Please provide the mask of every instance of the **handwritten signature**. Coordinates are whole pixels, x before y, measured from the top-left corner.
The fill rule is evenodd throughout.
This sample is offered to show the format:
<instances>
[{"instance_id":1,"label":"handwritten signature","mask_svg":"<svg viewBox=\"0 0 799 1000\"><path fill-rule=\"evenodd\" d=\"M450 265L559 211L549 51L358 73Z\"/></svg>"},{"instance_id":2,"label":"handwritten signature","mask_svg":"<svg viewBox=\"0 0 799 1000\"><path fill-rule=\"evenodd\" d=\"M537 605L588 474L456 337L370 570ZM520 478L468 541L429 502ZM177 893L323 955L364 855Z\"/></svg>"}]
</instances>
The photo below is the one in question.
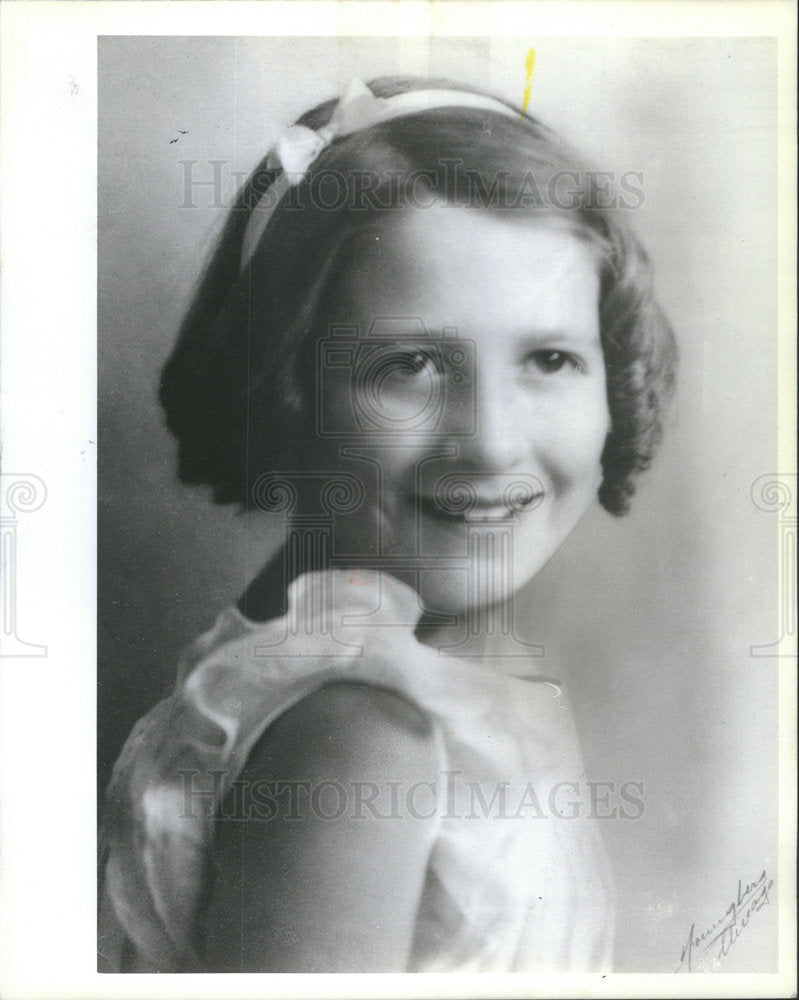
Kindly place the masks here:
<instances>
[{"instance_id":1,"label":"handwritten signature","mask_svg":"<svg viewBox=\"0 0 799 1000\"><path fill-rule=\"evenodd\" d=\"M701 933L697 932L696 925L692 924L686 943L682 947L680 963L675 972L683 971L704 971L699 967L713 959L719 961L726 956L752 918L752 915L771 903L769 894L775 882L764 871L754 883L744 883L739 880L736 896L727 908L722 917Z\"/></svg>"}]
</instances>

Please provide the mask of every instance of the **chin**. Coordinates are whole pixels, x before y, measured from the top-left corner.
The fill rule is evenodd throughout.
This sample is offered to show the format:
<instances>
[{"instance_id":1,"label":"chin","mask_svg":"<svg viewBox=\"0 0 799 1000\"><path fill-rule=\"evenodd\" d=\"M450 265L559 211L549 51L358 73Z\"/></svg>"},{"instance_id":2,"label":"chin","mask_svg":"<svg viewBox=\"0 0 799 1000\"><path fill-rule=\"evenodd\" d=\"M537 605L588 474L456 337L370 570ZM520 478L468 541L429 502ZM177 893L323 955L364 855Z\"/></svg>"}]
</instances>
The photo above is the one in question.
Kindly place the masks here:
<instances>
[{"instance_id":1,"label":"chin","mask_svg":"<svg viewBox=\"0 0 799 1000\"><path fill-rule=\"evenodd\" d=\"M511 574L506 567L487 561L474 561L468 571L447 569L439 570L427 570L422 573L419 591L421 601L426 611L461 615L467 612L490 607L509 601L534 577L536 570L528 568L525 572L515 571Z\"/></svg>"}]
</instances>

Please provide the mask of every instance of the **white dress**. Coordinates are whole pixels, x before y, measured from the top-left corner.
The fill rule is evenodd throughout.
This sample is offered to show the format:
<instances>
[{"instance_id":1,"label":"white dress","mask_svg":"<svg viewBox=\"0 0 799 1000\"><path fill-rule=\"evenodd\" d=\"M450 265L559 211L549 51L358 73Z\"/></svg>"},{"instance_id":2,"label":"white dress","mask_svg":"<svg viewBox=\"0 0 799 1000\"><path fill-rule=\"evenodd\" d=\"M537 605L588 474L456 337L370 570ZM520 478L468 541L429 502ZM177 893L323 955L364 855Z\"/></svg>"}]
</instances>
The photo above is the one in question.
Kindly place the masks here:
<instances>
[{"instance_id":1,"label":"white dress","mask_svg":"<svg viewBox=\"0 0 799 1000\"><path fill-rule=\"evenodd\" d=\"M550 679L513 677L480 660L442 656L413 635L420 613L416 592L388 574L331 571L304 574L291 584L286 616L256 624L231 607L184 653L176 691L137 723L117 762L109 790L104 835L99 940L102 969L121 971L204 971L191 941L217 812L258 739L278 716L321 686L341 681L366 683L400 693L428 717L434 733L440 761L439 780L412 806L436 817L436 832L419 909L408 971L511 972L536 971L610 971L613 930L612 885L596 822L586 807L585 779L571 716L562 688Z\"/></svg>"}]
</instances>

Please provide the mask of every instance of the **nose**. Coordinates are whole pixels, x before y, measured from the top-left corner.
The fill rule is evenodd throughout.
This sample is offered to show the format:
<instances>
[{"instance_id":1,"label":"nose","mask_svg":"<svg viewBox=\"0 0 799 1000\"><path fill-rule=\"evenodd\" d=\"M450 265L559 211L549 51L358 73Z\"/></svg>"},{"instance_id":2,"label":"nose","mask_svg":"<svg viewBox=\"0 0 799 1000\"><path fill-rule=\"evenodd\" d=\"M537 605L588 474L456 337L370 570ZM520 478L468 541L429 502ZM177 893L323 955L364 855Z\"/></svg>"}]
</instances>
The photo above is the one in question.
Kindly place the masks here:
<instances>
[{"instance_id":1,"label":"nose","mask_svg":"<svg viewBox=\"0 0 799 1000\"><path fill-rule=\"evenodd\" d=\"M481 471L494 472L513 470L528 452L530 445L529 431L532 414L528 413L529 403L519 391L513 373L502 367L481 370L475 380L473 393L463 402L453 443L458 445L460 461L466 466Z\"/></svg>"}]
</instances>

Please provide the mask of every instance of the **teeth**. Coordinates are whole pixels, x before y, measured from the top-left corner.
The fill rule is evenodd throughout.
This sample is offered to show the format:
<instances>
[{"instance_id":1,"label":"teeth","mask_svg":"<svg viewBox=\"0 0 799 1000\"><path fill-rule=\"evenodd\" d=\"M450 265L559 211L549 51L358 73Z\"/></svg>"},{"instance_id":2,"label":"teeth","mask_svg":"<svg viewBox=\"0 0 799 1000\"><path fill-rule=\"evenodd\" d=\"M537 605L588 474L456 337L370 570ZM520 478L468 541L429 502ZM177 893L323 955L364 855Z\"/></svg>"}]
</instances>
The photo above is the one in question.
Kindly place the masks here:
<instances>
[{"instance_id":1,"label":"teeth","mask_svg":"<svg viewBox=\"0 0 799 1000\"><path fill-rule=\"evenodd\" d=\"M513 517L518 511L505 507L489 511L485 510L472 510L464 515L465 519L469 521L491 521Z\"/></svg>"},{"instance_id":2,"label":"teeth","mask_svg":"<svg viewBox=\"0 0 799 1000\"><path fill-rule=\"evenodd\" d=\"M459 511L451 511L439 505L436 500L428 497L415 497L415 505L421 503L421 507L436 516L457 521L493 521L513 517L520 513L533 504L541 500L542 494L537 494L523 504L510 506L502 502L477 502L467 510Z\"/></svg>"}]
</instances>

